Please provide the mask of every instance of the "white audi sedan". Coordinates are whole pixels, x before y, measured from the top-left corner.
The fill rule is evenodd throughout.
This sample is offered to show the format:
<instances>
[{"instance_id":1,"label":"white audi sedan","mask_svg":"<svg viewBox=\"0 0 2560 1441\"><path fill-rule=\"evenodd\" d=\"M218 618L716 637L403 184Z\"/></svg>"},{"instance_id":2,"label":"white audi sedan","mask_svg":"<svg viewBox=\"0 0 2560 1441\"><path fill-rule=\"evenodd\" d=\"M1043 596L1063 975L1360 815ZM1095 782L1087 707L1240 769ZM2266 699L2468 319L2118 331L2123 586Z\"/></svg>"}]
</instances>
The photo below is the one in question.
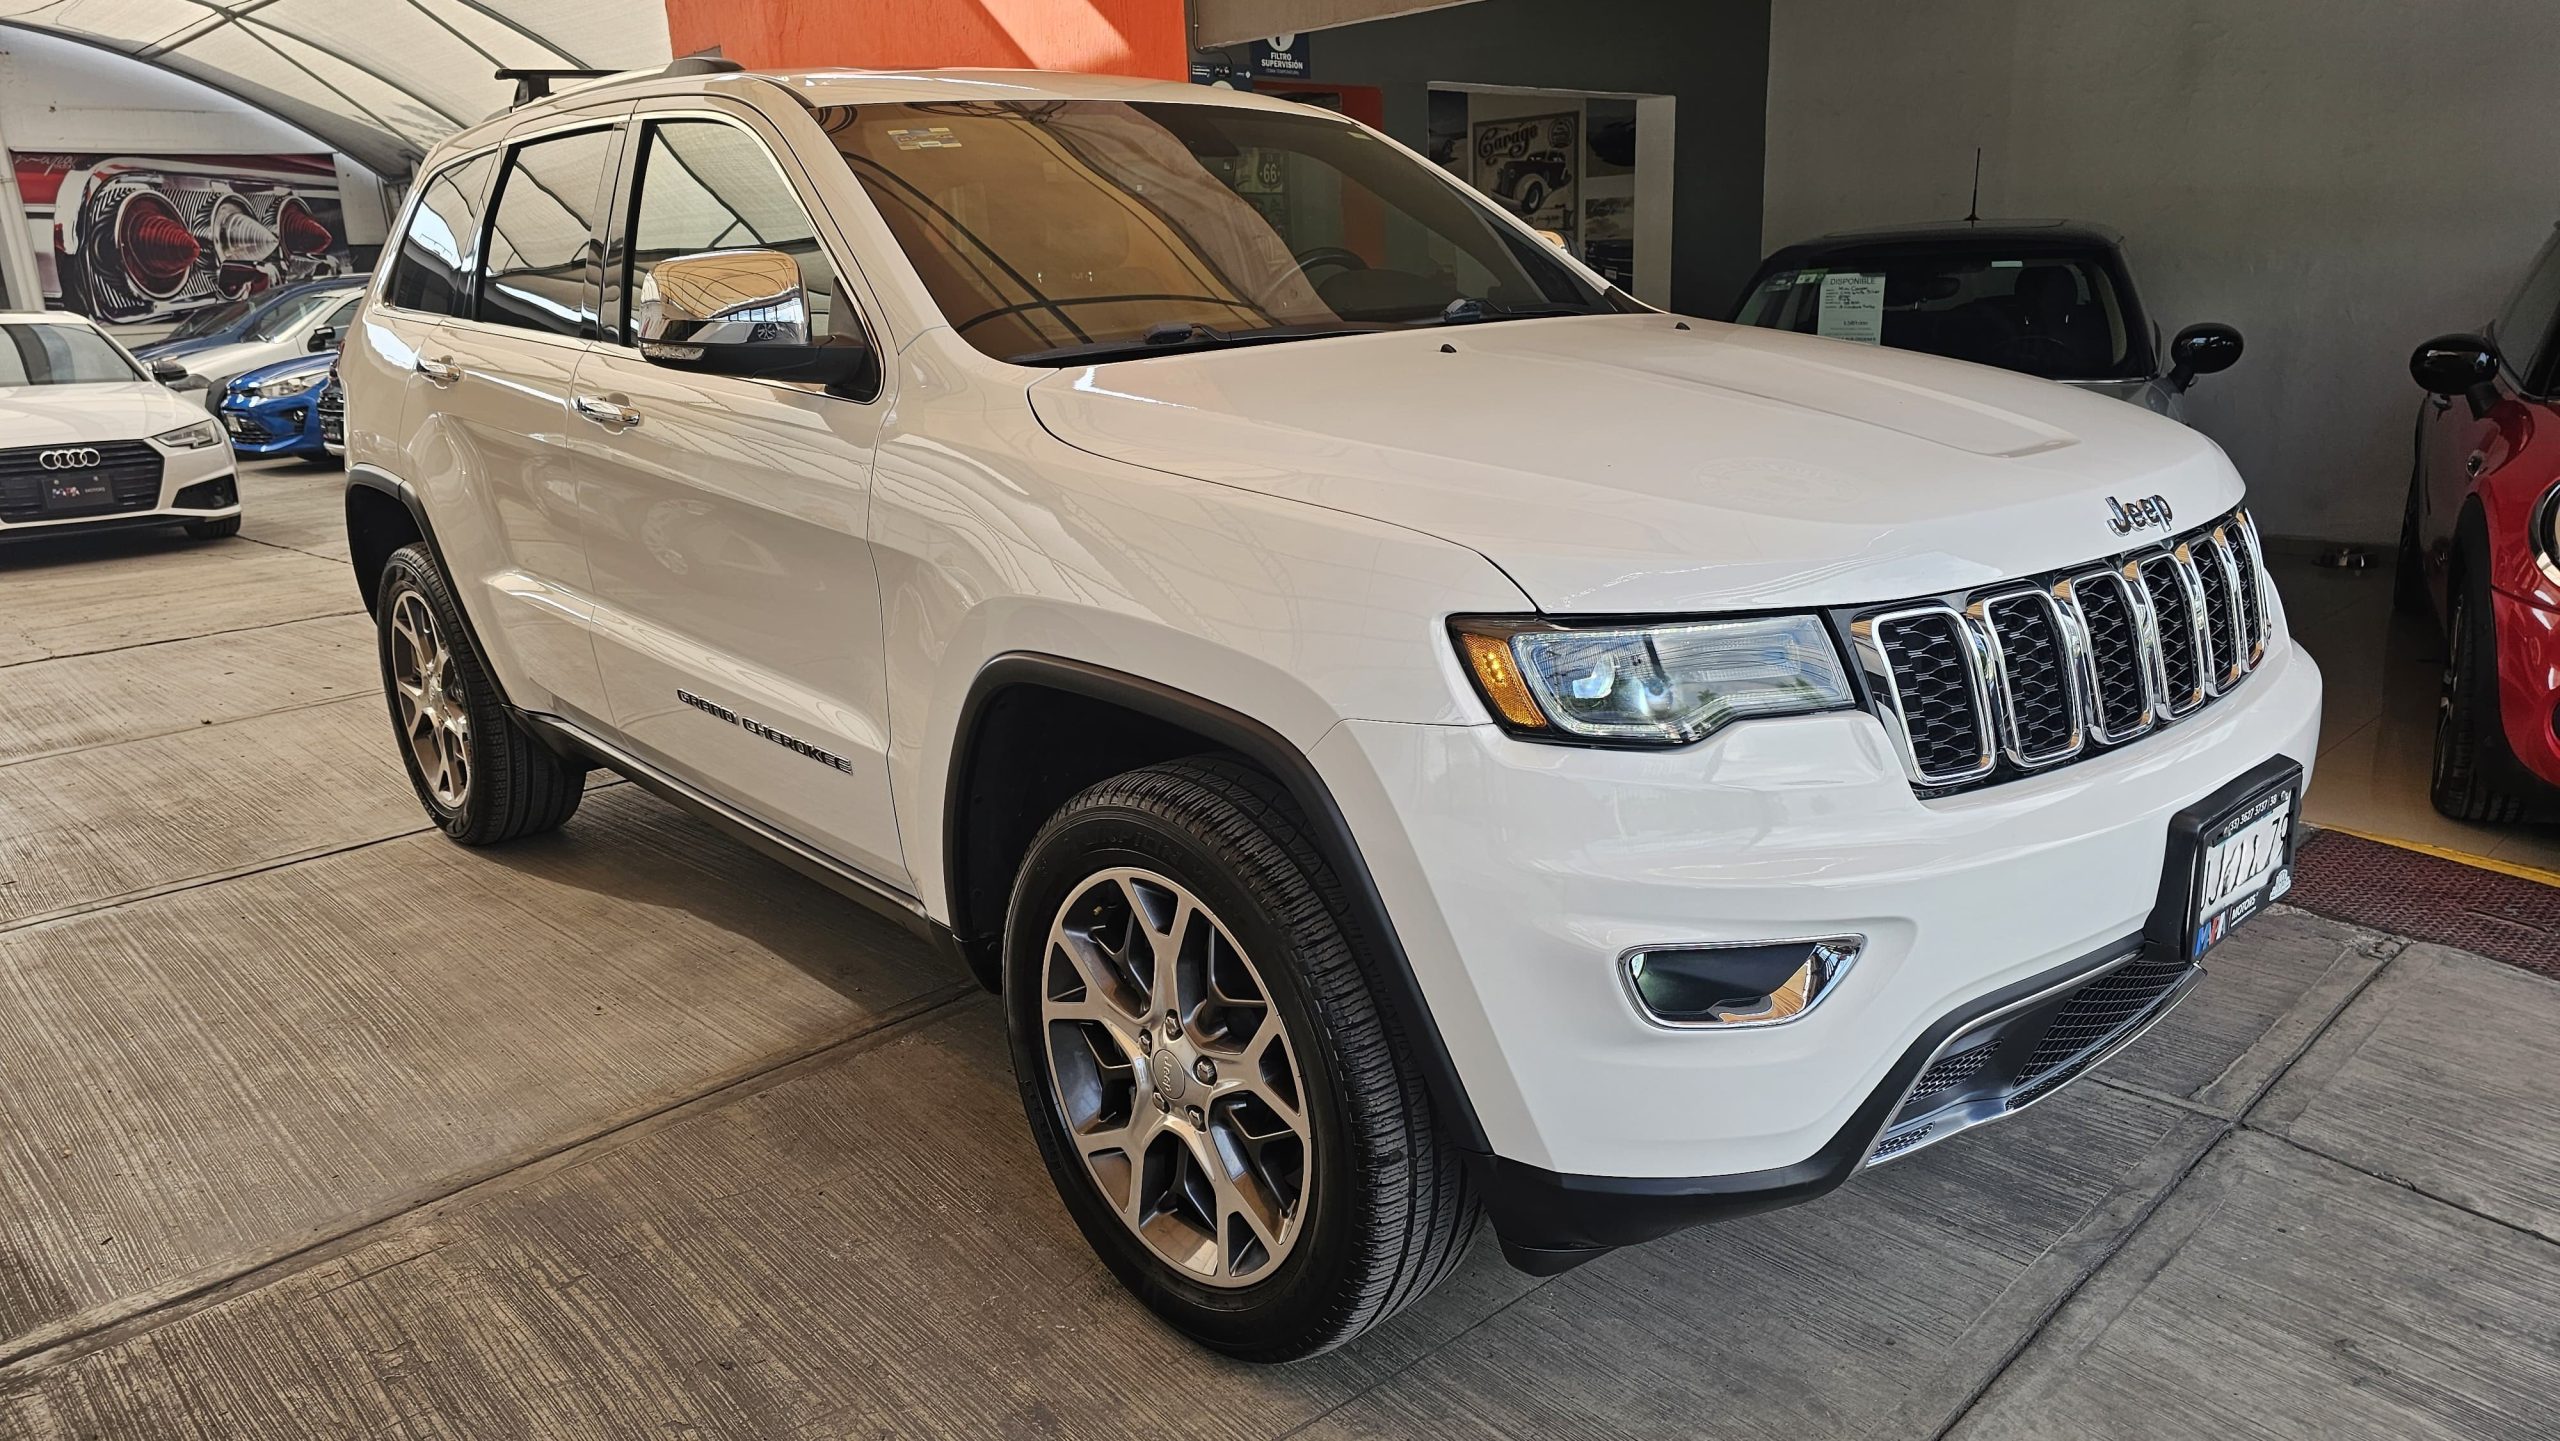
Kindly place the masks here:
<instances>
[{"instance_id":1,"label":"white audi sedan","mask_svg":"<svg viewBox=\"0 0 2560 1441\"><path fill-rule=\"evenodd\" d=\"M242 515L232 449L220 425L161 381L85 318L57 312L0 313L0 538L92 528L182 524L190 536L208 540L238 533Z\"/></svg>"}]
</instances>

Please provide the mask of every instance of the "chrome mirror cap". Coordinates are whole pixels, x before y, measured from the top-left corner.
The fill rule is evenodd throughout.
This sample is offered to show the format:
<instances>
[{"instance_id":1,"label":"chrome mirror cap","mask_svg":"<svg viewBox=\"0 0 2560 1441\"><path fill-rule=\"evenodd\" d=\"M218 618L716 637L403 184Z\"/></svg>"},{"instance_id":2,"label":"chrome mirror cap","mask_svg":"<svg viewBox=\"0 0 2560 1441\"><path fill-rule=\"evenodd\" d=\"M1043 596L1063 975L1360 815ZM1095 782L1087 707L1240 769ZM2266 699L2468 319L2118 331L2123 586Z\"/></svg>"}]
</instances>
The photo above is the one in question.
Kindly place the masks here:
<instances>
[{"instance_id":1,"label":"chrome mirror cap","mask_svg":"<svg viewBox=\"0 0 2560 1441\"><path fill-rule=\"evenodd\" d=\"M651 359L696 360L705 345L804 348L813 344L808 304L797 263L788 255L771 249L738 249L687 254L658 262L644 275L633 311L634 340Z\"/></svg>"}]
</instances>

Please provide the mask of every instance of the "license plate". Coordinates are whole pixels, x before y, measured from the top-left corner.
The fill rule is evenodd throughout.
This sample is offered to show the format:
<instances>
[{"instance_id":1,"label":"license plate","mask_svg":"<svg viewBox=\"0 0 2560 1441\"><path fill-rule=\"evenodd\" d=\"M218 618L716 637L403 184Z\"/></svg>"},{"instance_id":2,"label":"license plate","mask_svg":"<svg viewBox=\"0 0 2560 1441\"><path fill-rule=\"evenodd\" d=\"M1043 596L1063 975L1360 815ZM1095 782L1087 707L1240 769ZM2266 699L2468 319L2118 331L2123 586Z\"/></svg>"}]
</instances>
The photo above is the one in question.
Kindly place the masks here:
<instances>
[{"instance_id":1,"label":"license plate","mask_svg":"<svg viewBox=\"0 0 2560 1441\"><path fill-rule=\"evenodd\" d=\"M2293 841L2300 789L2300 771L2287 765L2278 779L2250 790L2235 803L2205 814L2192 828L2190 903L2185 909L2185 948L2188 959L2198 959L2291 888Z\"/></svg>"},{"instance_id":2,"label":"license plate","mask_svg":"<svg viewBox=\"0 0 2560 1441\"><path fill-rule=\"evenodd\" d=\"M57 475L45 477L43 497L45 508L49 510L83 509L112 501L109 478L103 474Z\"/></svg>"}]
</instances>

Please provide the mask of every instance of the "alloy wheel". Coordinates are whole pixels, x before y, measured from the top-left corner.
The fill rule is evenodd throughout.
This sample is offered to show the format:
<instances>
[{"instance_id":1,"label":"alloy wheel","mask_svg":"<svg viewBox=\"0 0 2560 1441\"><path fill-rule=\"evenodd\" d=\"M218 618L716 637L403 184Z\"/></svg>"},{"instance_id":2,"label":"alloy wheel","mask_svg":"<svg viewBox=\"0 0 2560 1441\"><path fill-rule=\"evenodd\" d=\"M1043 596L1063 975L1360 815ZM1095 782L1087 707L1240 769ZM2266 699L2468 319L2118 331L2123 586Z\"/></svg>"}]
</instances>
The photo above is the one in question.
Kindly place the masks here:
<instances>
[{"instance_id":1,"label":"alloy wheel","mask_svg":"<svg viewBox=\"0 0 2560 1441\"><path fill-rule=\"evenodd\" d=\"M391 673L402 733L427 788L439 806L459 811L469 796L471 719L460 676L423 594L405 589L395 600L391 621Z\"/></svg>"},{"instance_id":2,"label":"alloy wheel","mask_svg":"<svg viewBox=\"0 0 2560 1441\"><path fill-rule=\"evenodd\" d=\"M1217 1287L1247 1286L1272 1274L1298 1242L1312 1209L1315 1149L1302 1076L1284 1021L1262 974L1217 915L1181 884L1145 869L1121 868L1094 873L1073 890L1052 922L1041 963L1041 1019L1050 1093L1085 1172L1126 1228L1156 1256L1190 1280Z\"/></svg>"}]
</instances>

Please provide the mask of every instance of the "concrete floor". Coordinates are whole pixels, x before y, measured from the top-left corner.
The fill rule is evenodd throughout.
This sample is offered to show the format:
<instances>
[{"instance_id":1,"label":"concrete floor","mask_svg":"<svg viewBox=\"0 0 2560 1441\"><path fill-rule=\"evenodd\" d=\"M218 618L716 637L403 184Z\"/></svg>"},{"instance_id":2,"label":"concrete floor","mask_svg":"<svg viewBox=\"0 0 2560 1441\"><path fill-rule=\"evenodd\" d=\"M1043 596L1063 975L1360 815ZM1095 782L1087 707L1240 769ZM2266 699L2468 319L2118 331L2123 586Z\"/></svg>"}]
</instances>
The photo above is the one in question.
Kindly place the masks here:
<instances>
[{"instance_id":1,"label":"concrete floor","mask_svg":"<svg viewBox=\"0 0 2560 1441\"><path fill-rule=\"evenodd\" d=\"M1868 1176L1820 1203L1625 1251L1545 1283L1512 1273L1481 1243L1448 1287L1364 1344L1290 1370L1233 1367L1174 1341L1117 1290L1062 1217L1021 1124L993 1003L901 936L625 785L604 786L560 836L469 854L426 832L394 759L337 530L333 474L269 468L247 476L247 538L199 547L153 537L0 551L0 1395L6 1437L996 1436L2025 1437L2550 1437L2560 1393L2560 986L2486 961L2281 910L2229 944L2184 1010L2090 1081L2027 1114Z\"/></svg>"}]
</instances>

